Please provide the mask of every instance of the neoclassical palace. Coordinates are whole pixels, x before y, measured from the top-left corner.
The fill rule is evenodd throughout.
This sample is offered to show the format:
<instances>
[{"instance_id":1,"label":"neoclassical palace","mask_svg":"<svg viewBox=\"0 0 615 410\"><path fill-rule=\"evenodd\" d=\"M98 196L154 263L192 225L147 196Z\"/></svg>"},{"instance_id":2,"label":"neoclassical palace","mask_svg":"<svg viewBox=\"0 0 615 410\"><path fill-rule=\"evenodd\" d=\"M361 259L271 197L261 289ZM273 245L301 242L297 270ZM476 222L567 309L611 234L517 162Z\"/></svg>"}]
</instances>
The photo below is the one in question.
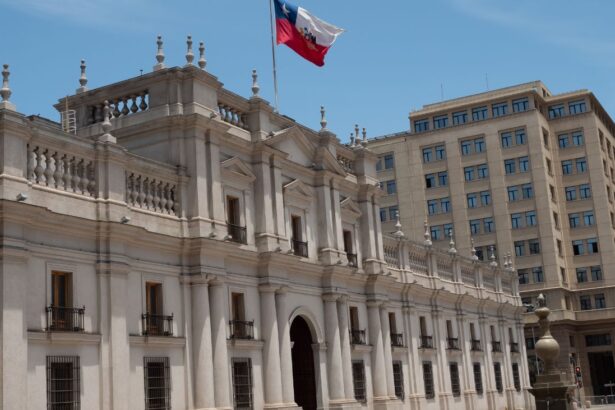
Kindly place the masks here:
<instances>
[{"instance_id":1,"label":"neoclassical palace","mask_svg":"<svg viewBox=\"0 0 615 410\"><path fill-rule=\"evenodd\" d=\"M84 63L78 91L57 103L61 122L19 113L10 101L9 68L4 66L0 108L1 311L0 407L13 410L38 409L306 409L533 409L523 334L522 309L515 272L509 257L503 265L458 253L452 240L444 250L432 247L428 226L422 243L406 239L399 221L393 233L381 231L376 158L363 140L344 145L328 129L323 109L318 132L275 112L260 96L255 72L250 99L226 90L218 79L206 71L203 57L196 62L190 46L184 67L166 68L161 46L153 72L95 89L88 89Z\"/></svg>"}]
</instances>

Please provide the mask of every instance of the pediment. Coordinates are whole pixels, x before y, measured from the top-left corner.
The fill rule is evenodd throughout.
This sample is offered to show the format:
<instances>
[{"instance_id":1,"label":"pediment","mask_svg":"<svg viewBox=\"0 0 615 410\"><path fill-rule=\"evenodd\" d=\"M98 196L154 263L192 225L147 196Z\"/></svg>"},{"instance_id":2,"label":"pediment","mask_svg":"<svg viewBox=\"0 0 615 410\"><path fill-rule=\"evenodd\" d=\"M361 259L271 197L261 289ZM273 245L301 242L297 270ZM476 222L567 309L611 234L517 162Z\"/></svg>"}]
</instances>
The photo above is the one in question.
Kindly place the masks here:
<instances>
[{"instance_id":1,"label":"pediment","mask_svg":"<svg viewBox=\"0 0 615 410\"><path fill-rule=\"evenodd\" d=\"M296 179L295 180L283 186L284 194L290 196L291 196L297 199L305 201L311 201L313 197L312 191L311 187L308 186L300 180Z\"/></svg>"},{"instance_id":2,"label":"pediment","mask_svg":"<svg viewBox=\"0 0 615 410\"><path fill-rule=\"evenodd\" d=\"M287 154L290 161L294 162L306 167L310 167L314 162L314 158L316 147L302 131L298 126L293 126L275 133L268 139L264 143L274 148Z\"/></svg>"},{"instance_id":3,"label":"pediment","mask_svg":"<svg viewBox=\"0 0 615 410\"><path fill-rule=\"evenodd\" d=\"M238 157L233 157L226 160L221 163L221 169L224 177L226 178L237 179L244 182L249 183L253 182L256 178L249 165L248 165Z\"/></svg>"},{"instance_id":4,"label":"pediment","mask_svg":"<svg viewBox=\"0 0 615 410\"><path fill-rule=\"evenodd\" d=\"M317 154L315 159L317 164L321 164L322 168L326 169L343 176L346 176L346 172L342 166L330 151L325 147L318 147Z\"/></svg>"},{"instance_id":5,"label":"pediment","mask_svg":"<svg viewBox=\"0 0 615 410\"><path fill-rule=\"evenodd\" d=\"M340 208L342 212L343 213L356 219L356 218L360 217L362 213L358 205L355 201L350 198L346 198L340 202Z\"/></svg>"}]
</instances>

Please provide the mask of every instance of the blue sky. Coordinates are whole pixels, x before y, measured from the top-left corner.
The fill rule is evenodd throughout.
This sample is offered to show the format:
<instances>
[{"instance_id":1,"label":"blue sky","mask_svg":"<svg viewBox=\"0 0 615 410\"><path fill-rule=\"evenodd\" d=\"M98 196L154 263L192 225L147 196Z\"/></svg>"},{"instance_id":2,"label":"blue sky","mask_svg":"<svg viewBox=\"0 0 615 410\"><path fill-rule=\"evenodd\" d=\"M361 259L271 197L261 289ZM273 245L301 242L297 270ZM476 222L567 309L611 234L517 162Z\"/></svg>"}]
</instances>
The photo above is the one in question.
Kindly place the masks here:
<instances>
[{"instance_id":1,"label":"blue sky","mask_svg":"<svg viewBox=\"0 0 615 410\"><path fill-rule=\"evenodd\" d=\"M314 67L283 46L277 47L281 112L313 128L318 128L320 105L326 105L329 128L345 141L356 123L367 128L369 137L408 129L408 111L441 100L442 88L445 99L486 91L486 73L490 89L538 79L542 79L554 93L586 88L592 89L608 111L615 116L615 36L611 19L615 11L615 2L608 0L587 0L581 3L556 0L423 0L366 1L362 0L303 0L294 2L325 20L347 30L328 53L325 68ZM0 0L0 15L3 23L0 62L11 64L12 100L21 112L57 119L53 104L62 96L73 93L78 86L79 59L87 59L89 87L93 88L150 71L155 63L156 34L163 34L167 65L184 65L185 35L191 34L195 42L206 41L207 70L217 76L232 91L249 97L253 67L260 73L261 95L273 102L268 0L201 1L129 0Z\"/></svg>"}]
</instances>

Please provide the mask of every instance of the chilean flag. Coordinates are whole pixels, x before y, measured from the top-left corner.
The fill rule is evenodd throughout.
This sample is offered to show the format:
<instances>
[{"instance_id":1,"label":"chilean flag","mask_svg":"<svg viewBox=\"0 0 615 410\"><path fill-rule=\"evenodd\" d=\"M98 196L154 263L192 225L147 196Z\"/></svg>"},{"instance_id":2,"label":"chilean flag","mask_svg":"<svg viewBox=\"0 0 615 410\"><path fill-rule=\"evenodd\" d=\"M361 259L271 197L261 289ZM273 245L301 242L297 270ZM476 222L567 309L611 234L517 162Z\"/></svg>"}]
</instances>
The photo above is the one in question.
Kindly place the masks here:
<instances>
[{"instance_id":1,"label":"chilean flag","mask_svg":"<svg viewBox=\"0 0 615 410\"><path fill-rule=\"evenodd\" d=\"M337 38L344 30L334 26L314 16L304 9L291 4L283 0L273 0L275 5L277 44L285 44L304 58L318 66L324 66L324 57Z\"/></svg>"}]
</instances>

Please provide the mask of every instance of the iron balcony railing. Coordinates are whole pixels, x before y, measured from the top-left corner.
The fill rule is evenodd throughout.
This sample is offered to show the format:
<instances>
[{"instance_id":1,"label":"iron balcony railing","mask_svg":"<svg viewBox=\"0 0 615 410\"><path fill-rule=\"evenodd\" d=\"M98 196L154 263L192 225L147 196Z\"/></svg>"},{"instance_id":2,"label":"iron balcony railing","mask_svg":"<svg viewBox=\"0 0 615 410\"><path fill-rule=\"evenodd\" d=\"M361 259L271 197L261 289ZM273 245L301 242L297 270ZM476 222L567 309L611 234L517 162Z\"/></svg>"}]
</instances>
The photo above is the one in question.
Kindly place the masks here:
<instances>
[{"instance_id":1,"label":"iron balcony railing","mask_svg":"<svg viewBox=\"0 0 615 410\"><path fill-rule=\"evenodd\" d=\"M254 321L249 321L231 320L229 322L231 339L241 339L250 340L254 339L254 335L253 331L254 327Z\"/></svg>"},{"instance_id":2,"label":"iron balcony railing","mask_svg":"<svg viewBox=\"0 0 615 410\"><path fill-rule=\"evenodd\" d=\"M143 335L148 336L173 336L173 313L169 316L163 315L157 315L148 313L142 314L143 330Z\"/></svg>"},{"instance_id":3,"label":"iron balcony railing","mask_svg":"<svg viewBox=\"0 0 615 410\"><path fill-rule=\"evenodd\" d=\"M357 254L351 253L346 253L348 261L348 266L355 267L359 266L358 265L357 258Z\"/></svg>"},{"instance_id":4,"label":"iron balcony railing","mask_svg":"<svg viewBox=\"0 0 615 410\"><path fill-rule=\"evenodd\" d=\"M510 344L510 348L511 352L515 353L519 353L519 344L516 342L511 342Z\"/></svg>"},{"instance_id":5,"label":"iron balcony railing","mask_svg":"<svg viewBox=\"0 0 615 410\"><path fill-rule=\"evenodd\" d=\"M427 349L432 349L433 347L433 337L431 336L420 336L420 348Z\"/></svg>"},{"instance_id":6,"label":"iron balcony railing","mask_svg":"<svg viewBox=\"0 0 615 410\"><path fill-rule=\"evenodd\" d=\"M472 339L471 342L471 350L474 351L482 351L481 343L480 340Z\"/></svg>"},{"instance_id":7,"label":"iron balcony railing","mask_svg":"<svg viewBox=\"0 0 615 410\"><path fill-rule=\"evenodd\" d=\"M351 344L356 345L366 345L366 334L365 330L356 330L352 329L354 330L350 330L350 338Z\"/></svg>"},{"instance_id":8,"label":"iron balcony railing","mask_svg":"<svg viewBox=\"0 0 615 410\"><path fill-rule=\"evenodd\" d=\"M47 324L46 331L84 332L84 317L85 307L78 308L66 307L49 306L46 308Z\"/></svg>"},{"instance_id":9,"label":"iron balcony railing","mask_svg":"<svg viewBox=\"0 0 615 410\"><path fill-rule=\"evenodd\" d=\"M303 242L298 240L292 239L292 249L294 254L298 256L304 257L308 257L308 246L307 242Z\"/></svg>"},{"instance_id":10,"label":"iron balcony railing","mask_svg":"<svg viewBox=\"0 0 615 410\"><path fill-rule=\"evenodd\" d=\"M447 338L447 348L450 350L460 350L459 343L459 339L457 338L449 338L451 337Z\"/></svg>"},{"instance_id":11,"label":"iron balcony railing","mask_svg":"<svg viewBox=\"0 0 615 410\"><path fill-rule=\"evenodd\" d=\"M501 346L501 342L499 341L492 341L492 351L495 352L501 352L502 350Z\"/></svg>"},{"instance_id":12,"label":"iron balcony railing","mask_svg":"<svg viewBox=\"0 0 615 410\"><path fill-rule=\"evenodd\" d=\"M399 333L391 333L391 345L395 347L404 347L403 334Z\"/></svg>"},{"instance_id":13,"label":"iron balcony railing","mask_svg":"<svg viewBox=\"0 0 615 410\"><path fill-rule=\"evenodd\" d=\"M234 242L242 244L247 244L247 237L246 228L235 224L227 223L228 233L229 239Z\"/></svg>"}]
</instances>

